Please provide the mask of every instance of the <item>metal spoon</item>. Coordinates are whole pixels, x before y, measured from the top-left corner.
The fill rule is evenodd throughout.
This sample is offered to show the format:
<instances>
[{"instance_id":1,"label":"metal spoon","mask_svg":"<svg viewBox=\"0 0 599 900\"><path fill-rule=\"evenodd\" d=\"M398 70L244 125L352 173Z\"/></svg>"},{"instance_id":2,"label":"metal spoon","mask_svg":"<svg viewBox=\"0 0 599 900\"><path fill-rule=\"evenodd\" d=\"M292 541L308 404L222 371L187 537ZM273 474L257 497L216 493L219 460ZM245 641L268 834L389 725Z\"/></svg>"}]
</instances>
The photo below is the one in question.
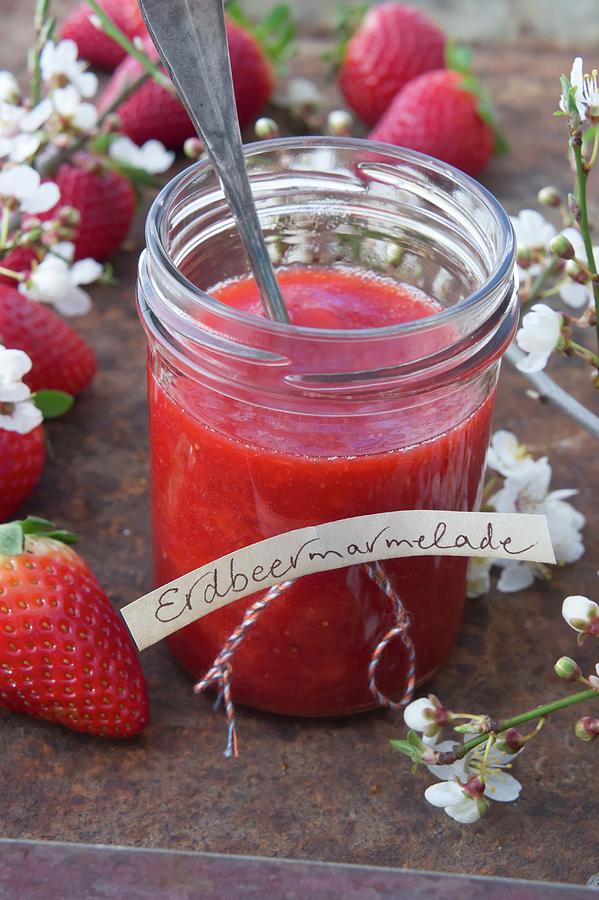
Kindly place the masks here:
<instances>
[{"instance_id":1,"label":"metal spoon","mask_svg":"<svg viewBox=\"0 0 599 900\"><path fill-rule=\"evenodd\" d=\"M275 276L259 221L246 168L236 110L226 32L223 0L138 0L141 12L160 57L188 112L216 171L239 230L267 315L276 320L288 323L289 319Z\"/></svg>"}]
</instances>

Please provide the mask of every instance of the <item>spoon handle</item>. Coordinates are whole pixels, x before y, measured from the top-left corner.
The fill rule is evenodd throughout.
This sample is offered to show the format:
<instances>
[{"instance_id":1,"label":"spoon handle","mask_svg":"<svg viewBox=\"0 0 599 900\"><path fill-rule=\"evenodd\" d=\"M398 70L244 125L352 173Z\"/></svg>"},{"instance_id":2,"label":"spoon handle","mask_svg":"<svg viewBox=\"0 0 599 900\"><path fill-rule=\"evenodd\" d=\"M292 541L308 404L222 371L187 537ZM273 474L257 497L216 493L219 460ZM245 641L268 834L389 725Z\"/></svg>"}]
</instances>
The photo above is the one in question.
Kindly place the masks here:
<instances>
[{"instance_id":1,"label":"spoon handle","mask_svg":"<svg viewBox=\"0 0 599 900\"><path fill-rule=\"evenodd\" d=\"M218 174L225 195L237 224L267 315L276 320L288 323L289 319L275 276L259 221L247 172L236 110L227 40L223 0L138 0L141 12L160 57L180 96L204 145L206 151Z\"/></svg>"}]
</instances>

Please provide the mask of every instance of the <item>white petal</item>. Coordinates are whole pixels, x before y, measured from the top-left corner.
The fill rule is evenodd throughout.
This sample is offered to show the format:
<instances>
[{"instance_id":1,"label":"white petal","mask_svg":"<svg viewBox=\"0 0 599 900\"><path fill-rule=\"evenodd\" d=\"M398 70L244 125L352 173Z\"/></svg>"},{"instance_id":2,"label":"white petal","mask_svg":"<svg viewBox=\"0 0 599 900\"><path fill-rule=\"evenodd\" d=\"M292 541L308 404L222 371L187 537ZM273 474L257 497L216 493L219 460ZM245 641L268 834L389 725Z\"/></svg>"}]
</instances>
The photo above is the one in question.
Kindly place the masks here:
<instances>
[{"instance_id":1,"label":"white petal","mask_svg":"<svg viewBox=\"0 0 599 900\"><path fill-rule=\"evenodd\" d=\"M435 708L428 698L420 698L411 702L404 710L404 721L407 727L413 730L422 732L425 728L433 723L435 719L424 715L428 711L434 715Z\"/></svg>"},{"instance_id":2,"label":"white petal","mask_svg":"<svg viewBox=\"0 0 599 900\"><path fill-rule=\"evenodd\" d=\"M72 120L74 127L81 131L88 132L93 130L97 123L98 115L96 108L91 103L82 103L79 107Z\"/></svg>"},{"instance_id":3,"label":"white petal","mask_svg":"<svg viewBox=\"0 0 599 900\"><path fill-rule=\"evenodd\" d=\"M57 297L54 303L56 309L61 315L68 316L76 316L86 314L91 308L91 299L89 295L79 287L73 286L67 293L61 296Z\"/></svg>"},{"instance_id":4,"label":"white petal","mask_svg":"<svg viewBox=\"0 0 599 900\"><path fill-rule=\"evenodd\" d=\"M99 262L91 258L88 258L75 262L70 270L71 278L74 284L78 285L91 283L95 281L102 275L103 267Z\"/></svg>"},{"instance_id":5,"label":"white petal","mask_svg":"<svg viewBox=\"0 0 599 900\"><path fill-rule=\"evenodd\" d=\"M65 87L56 89L52 93L53 102L56 109L61 116L70 117L76 113L81 103L79 92L72 84Z\"/></svg>"},{"instance_id":6,"label":"white petal","mask_svg":"<svg viewBox=\"0 0 599 900\"><path fill-rule=\"evenodd\" d=\"M24 162L35 154L40 145L40 139L36 135L30 134L21 134L12 139L12 146L10 152L10 157L11 161L18 163Z\"/></svg>"},{"instance_id":7,"label":"white petal","mask_svg":"<svg viewBox=\"0 0 599 900\"><path fill-rule=\"evenodd\" d=\"M24 198L36 191L40 184L40 176L31 166L25 165L18 165L0 173L0 196L12 196L19 199Z\"/></svg>"},{"instance_id":8,"label":"white petal","mask_svg":"<svg viewBox=\"0 0 599 900\"><path fill-rule=\"evenodd\" d=\"M577 631L581 631L581 629L572 625L573 620L589 621L599 615L599 606L593 601L582 595L572 595L565 598L562 607L562 615L566 622Z\"/></svg>"},{"instance_id":9,"label":"white petal","mask_svg":"<svg viewBox=\"0 0 599 900\"><path fill-rule=\"evenodd\" d=\"M451 781L449 782L442 782L429 786L425 791L424 795L426 799L431 805L442 808L459 803L465 798L463 790L456 782Z\"/></svg>"},{"instance_id":10,"label":"white petal","mask_svg":"<svg viewBox=\"0 0 599 900\"><path fill-rule=\"evenodd\" d=\"M72 262L75 254L75 247L74 243L67 241L62 241L52 245L51 253L68 262Z\"/></svg>"},{"instance_id":11,"label":"white petal","mask_svg":"<svg viewBox=\"0 0 599 900\"><path fill-rule=\"evenodd\" d=\"M143 163L143 168L151 174L157 174L165 172L173 163L175 156L174 152L168 151L160 141L156 140L148 140L141 148L141 152Z\"/></svg>"},{"instance_id":12,"label":"white petal","mask_svg":"<svg viewBox=\"0 0 599 900\"><path fill-rule=\"evenodd\" d=\"M47 97L26 114L20 121L20 128L24 131L31 133L37 131L47 120L53 111L53 104Z\"/></svg>"},{"instance_id":13,"label":"white petal","mask_svg":"<svg viewBox=\"0 0 599 900\"><path fill-rule=\"evenodd\" d=\"M509 774L501 771L491 771L486 775L485 795L493 800L501 802L511 802L517 799L520 794L522 787L519 781Z\"/></svg>"},{"instance_id":14,"label":"white petal","mask_svg":"<svg viewBox=\"0 0 599 900\"><path fill-rule=\"evenodd\" d=\"M98 85L98 79L92 72L83 72L77 79L77 86L82 96L88 98L93 97L97 91Z\"/></svg>"},{"instance_id":15,"label":"white petal","mask_svg":"<svg viewBox=\"0 0 599 900\"><path fill-rule=\"evenodd\" d=\"M23 401L29 398L31 394L31 392L28 386L22 382L18 381L11 384L4 384L0 383L0 403L15 403Z\"/></svg>"},{"instance_id":16,"label":"white petal","mask_svg":"<svg viewBox=\"0 0 599 900\"><path fill-rule=\"evenodd\" d=\"M446 807L445 812L454 820L462 824L471 824L479 820L481 816L478 806L475 800L464 796L464 799L459 803L449 807Z\"/></svg>"},{"instance_id":17,"label":"white petal","mask_svg":"<svg viewBox=\"0 0 599 900\"><path fill-rule=\"evenodd\" d=\"M129 138L123 135L116 138L110 143L109 150L109 156L114 160L137 167L139 166L139 157L140 151L137 145Z\"/></svg>"},{"instance_id":18,"label":"white petal","mask_svg":"<svg viewBox=\"0 0 599 900\"><path fill-rule=\"evenodd\" d=\"M12 103L17 101L20 95L19 87L15 77L11 72L4 70L0 71L0 101L7 101Z\"/></svg>"},{"instance_id":19,"label":"white petal","mask_svg":"<svg viewBox=\"0 0 599 900\"><path fill-rule=\"evenodd\" d=\"M15 405L14 410L11 415L0 415L0 428L22 434L28 433L41 424L43 419L41 411L35 405L32 401L26 401Z\"/></svg>"},{"instance_id":20,"label":"white petal","mask_svg":"<svg viewBox=\"0 0 599 900\"><path fill-rule=\"evenodd\" d=\"M534 580L534 570L530 563L509 560L503 568L497 583L498 590L504 593L510 593L522 590L533 584Z\"/></svg>"},{"instance_id":21,"label":"white petal","mask_svg":"<svg viewBox=\"0 0 599 900\"><path fill-rule=\"evenodd\" d=\"M531 354L524 359L517 362L517 367L520 371L532 373L542 371L546 366L549 359L550 353L537 353L535 354Z\"/></svg>"},{"instance_id":22,"label":"white petal","mask_svg":"<svg viewBox=\"0 0 599 900\"><path fill-rule=\"evenodd\" d=\"M53 182L46 182L42 184L32 193L21 202L21 207L23 211L31 213L45 212L53 208L58 202L60 198L60 192L58 186Z\"/></svg>"},{"instance_id":23,"label":"white petal","mask_svg":"<svg viewBox=\"0 0 599 900\"><path fill-rule=\"evenodd\" d=\"M588 304L592 296L592 292L589 286L572 282L568 282L560 288L560 295L564 302L574 308L578 309Z\"/></svg>"},{"instance_id":24,"label":"white petal","mask_svg":"<svg viewBox=\"0 0 599 900\"><path fill-rule=\"evenodd\" d=\"M492 559L475 557L469 560L467 572L467 596L470 598L476 598L482 596L488 592L490 588L490 573L493 563Z\"/></svg>"},{"instance_id":25,"label":"white petal","mask_svg":"<svg viewBox=\"0 0 599 900\"><path fill-rule=\"evenodd\" d=\"M10 384L14 382L19 381L31 370L32 364L31 360L27 354L21 350L0 348L0 384Z\"/></svg>"}]
</instances>

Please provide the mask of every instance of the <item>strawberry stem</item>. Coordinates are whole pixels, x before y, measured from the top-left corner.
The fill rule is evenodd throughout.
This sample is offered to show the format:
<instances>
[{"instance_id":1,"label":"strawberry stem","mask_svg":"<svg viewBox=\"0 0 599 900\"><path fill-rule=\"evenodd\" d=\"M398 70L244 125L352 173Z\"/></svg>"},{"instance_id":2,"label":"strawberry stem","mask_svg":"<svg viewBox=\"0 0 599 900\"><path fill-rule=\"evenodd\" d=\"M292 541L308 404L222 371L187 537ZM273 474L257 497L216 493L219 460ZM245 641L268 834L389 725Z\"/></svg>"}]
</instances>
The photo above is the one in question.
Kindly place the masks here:
<instances>
[{"instance_id":1,"label":"strawberry stem","mask_svg":"<svg viewBox=\"0 0 599 900\"><path fill-rule=\"evenodd\" d=\"M330 64L335 71L341 67L349 42L359 27L370 6L366 3L356 5L345 3L337 6L334 12L333 24L336 37L336 42L332 48L323 54L324 61Z\"/></svg>"},{"instance_id":2,"label":"strawberry stem","mask_svg":"<svg viewBox=\"0 0 599 900\"><path fill-rule=\"evenodd\" d=\"M0 525L0 555L15 556L24 552L26 535L41 536L54 539L66 544L75 544L79 538L73 533L65 530L56 529L53 523L41 517L29 516L23 520L18 520Z\"/></svg>"}]
</instances>

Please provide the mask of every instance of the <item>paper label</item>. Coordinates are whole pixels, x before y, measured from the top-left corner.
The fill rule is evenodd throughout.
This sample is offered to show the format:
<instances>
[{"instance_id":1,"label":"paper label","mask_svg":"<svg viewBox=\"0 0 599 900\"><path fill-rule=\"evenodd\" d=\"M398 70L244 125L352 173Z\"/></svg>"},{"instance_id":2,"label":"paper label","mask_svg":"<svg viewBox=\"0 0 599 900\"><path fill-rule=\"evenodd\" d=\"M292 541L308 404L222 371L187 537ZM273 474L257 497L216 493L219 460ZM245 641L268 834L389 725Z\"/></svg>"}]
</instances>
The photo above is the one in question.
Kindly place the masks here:
<instances>
[{"instance_id":1,"label":"paper label","mask_svg":"<svg viewBox=\"0 0 599 900\"><path fill-rule=\"evenodd\" d=\"M434 555L486 557L556 563L545 516L535 515L421 510L410 510L355 517L295 530L256 543L228 554L170 582L127 605L121 612L138 648L143 650L183 627L232 602L280 583L310 574L374 561L401 557Z\"/></svg>"}]
</instances>

